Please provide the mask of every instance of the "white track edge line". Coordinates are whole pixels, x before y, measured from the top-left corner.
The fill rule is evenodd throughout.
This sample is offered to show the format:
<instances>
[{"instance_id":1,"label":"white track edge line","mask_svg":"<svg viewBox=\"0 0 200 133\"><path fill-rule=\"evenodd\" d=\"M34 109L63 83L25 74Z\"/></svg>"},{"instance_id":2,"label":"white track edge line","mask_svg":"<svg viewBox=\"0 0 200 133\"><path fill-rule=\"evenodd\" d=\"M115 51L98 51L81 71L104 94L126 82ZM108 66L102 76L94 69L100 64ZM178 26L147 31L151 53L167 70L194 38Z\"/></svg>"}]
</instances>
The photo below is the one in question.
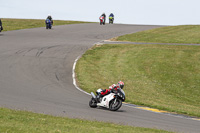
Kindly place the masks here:
<instances>
[{"instance_id":1,"label":"white track edge line","mask_svg":"<svg viewBox=\"0 0 200 133\"><path fill-rule=\"evenodd\" d=\"M82 92L88 95L92 95L89 93L88 93L77 86L75 76L75 69L77 62L81 56L78 56L74 62L72 72L73 83L76 88L77 89Z\"/></svg>"}]
</instances>

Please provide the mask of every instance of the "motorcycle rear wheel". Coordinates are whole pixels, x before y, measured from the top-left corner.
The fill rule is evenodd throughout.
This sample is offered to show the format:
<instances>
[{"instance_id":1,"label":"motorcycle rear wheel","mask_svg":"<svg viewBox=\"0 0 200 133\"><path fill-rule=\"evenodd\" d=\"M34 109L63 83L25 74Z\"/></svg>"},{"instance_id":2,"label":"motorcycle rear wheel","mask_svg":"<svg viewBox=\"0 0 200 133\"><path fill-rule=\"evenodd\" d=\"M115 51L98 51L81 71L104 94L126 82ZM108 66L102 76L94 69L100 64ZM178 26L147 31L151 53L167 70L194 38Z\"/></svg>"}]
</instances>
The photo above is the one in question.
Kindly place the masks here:
<instances>
[{"instance_id":1,"label":"motorcycle rear wheel","mask_svg":"<svg viewBox=\"0 0 200 133\"><path fill-rule=\"evenodd\" d=\"M114 104L115 99L114 99L110 102L109 109L112 111L117 111L122 105L122 100L117 98L115 103Z\"/></svg>"}]
</instances>

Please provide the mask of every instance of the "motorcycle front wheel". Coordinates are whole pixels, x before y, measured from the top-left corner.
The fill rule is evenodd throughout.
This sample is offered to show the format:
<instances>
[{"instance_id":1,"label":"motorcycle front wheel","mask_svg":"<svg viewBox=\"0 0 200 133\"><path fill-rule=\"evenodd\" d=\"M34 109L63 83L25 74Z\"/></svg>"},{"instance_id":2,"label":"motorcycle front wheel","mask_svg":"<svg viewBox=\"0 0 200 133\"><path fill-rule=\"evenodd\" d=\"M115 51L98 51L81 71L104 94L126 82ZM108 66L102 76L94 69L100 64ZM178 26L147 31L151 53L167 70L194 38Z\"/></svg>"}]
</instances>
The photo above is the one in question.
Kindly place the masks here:
<instances>
[{"instance_id":1,"label":"motorcycle front wheel","mask_svg":"<svg viewBox=\"0 0 200 133\"><path fill-rule=\"evenodd\" d=\"M112 111L117 111L122 105L122 100L117 98L118 99L114 99L110 102L109 109Z\"/></svg>"},{"instance_id":2,"label":"motorcycle front wheel","mask_svg":"<svg viewBox=\"0 0 200 133\"><path fill-rule=\"evenodd\" d=\"M92 108L96 108L97 107L97 103L95 99L93 97L89 102L89 106Z\"/></svg>"}]
</instances>

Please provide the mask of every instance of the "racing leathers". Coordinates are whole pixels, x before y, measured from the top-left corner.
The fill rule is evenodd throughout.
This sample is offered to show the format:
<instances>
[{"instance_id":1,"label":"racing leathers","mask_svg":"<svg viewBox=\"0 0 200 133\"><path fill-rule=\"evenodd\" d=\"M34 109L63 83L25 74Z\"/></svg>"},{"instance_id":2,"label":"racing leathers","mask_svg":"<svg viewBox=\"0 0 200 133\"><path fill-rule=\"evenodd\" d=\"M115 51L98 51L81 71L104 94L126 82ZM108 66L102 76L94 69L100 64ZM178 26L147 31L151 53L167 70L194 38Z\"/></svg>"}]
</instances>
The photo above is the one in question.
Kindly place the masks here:
<instances>
[{"instance_id":1,"label":"racing leathers","mask_svg":"<svg viewBox=\"0 0 200 133\"><path fill-rule=\"evenodd\" d=\"M103 16L104 18L104 22L106 22L106 16L104 12L100 17Z\"/></svg>"},{"instance_id":2,"label":"racing leathers","mask_svg":"<svg viewBox=\"0 0 200 133\"><path fill-rule=\"evenodd\" d=\"M2 26L2 22L0 18L0 26Z\"/></svg>"},{"instance_id":3,"label":"racing leathers","mask_svg":"<svg viewBox=\"0 0 200 133\"><path fill-rule=\"evenodd\" d=\"M118 88L120 88L119 85L116 85L114 84L110 86L109 89L106 89L101 92L101 95L102 97L110 93L111 92L117 91Z\"/></svg>"},{"instance_id":4,"label":"racing leathers","mask_svg":"<svg viewBox=\"0 0 200 133\"><path fill-rule=\"evenodd\" d=\"M2 22L0 18L0 25L2 31L3 29Z\"/></svg>"},{"instance_id":5,"label":"racing leathers","mask_svg":"<svg viewBox=\"0 0 200 133\"><path fill-rule=\"evenodd\" d=\"M109 16L109 23L113 23L114 19L114 14L112 12Z\"/></svg>"},{"instance_id":6,"label":"racing leathers","mask_svg":"<svg viewBox=\"0 0 200 133\"><path fill-rule=\"evenodd\" d=\"M53 25L53 20L51 16L49 16L46 18L50 20L52 25Z\"/></svg>"}]
</instances>

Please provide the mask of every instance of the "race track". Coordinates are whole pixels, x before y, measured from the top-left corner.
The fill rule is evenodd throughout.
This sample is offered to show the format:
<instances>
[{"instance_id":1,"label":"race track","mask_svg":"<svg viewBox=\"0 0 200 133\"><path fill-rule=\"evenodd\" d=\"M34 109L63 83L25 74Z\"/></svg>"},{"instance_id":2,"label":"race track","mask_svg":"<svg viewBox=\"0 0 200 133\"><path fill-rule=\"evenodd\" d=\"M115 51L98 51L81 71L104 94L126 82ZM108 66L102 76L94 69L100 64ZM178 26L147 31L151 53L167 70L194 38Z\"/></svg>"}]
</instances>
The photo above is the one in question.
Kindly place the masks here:
<instances>
[{"instance_id":1,"label":"race track","mask_svg":"<svg viewBox=\"0 0 200 133\"><path fill-rule=\"evenodd\" d=\"M40 28L12 31L0 33L0 107L5 107L15 109L26 110L41 113L49 114L57 116L64 116L76 118L82 118L92 120L106 121L134 126L154 128L162 129L170 131L183 132L200 132L200 121L164 114L147 111L132 107L124 106L117 112L112 112L105 109L94 109L89 107L88 103L91 97L81 92L74 87L72 77L72 69L75 59L96 43L110 38L129 33L155 28L161 26L129 25L124 25L118 24L101 26L98 24L93 23L91 24L79 24L60 26L56 26L51 30L47 30L44 28Z\"/></svg>"}]
</instances>

